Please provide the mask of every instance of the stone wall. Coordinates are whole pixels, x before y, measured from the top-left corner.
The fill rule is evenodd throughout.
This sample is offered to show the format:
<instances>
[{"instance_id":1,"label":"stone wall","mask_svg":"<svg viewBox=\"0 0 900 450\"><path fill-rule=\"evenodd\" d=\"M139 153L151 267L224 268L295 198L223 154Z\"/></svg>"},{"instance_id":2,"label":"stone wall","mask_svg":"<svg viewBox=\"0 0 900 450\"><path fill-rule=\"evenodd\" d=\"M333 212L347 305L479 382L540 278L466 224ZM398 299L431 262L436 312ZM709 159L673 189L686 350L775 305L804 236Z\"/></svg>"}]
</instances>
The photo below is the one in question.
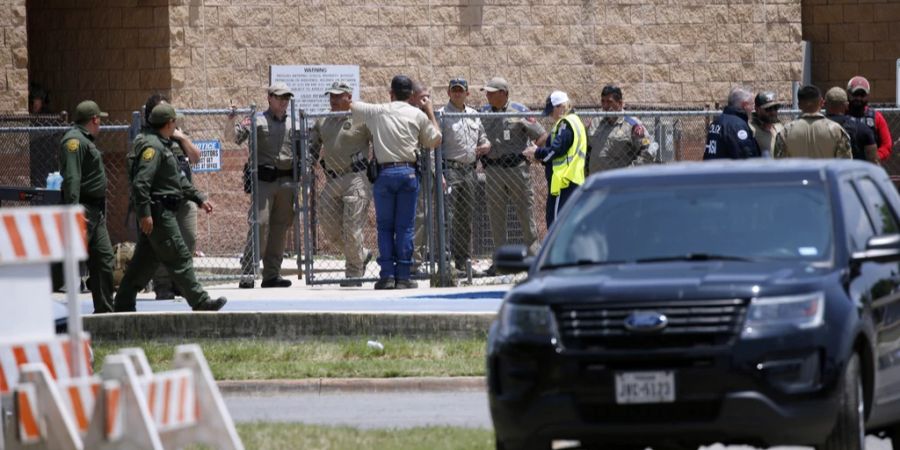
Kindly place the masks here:
<instances>
[{"instance_id":1,"label":"stone wall","mask_svg":"<svg viewBox=\"0 0 900 450\"><path fill-rule=\"evenodd\" d=\"M868 78L872 86L870 101L893 103L896 99L896 61L900 54L900 30L896 25L900 18L900 3L881 0L803 0L803 38L811 42L813 63L812 72L812 81L821 88L836 86L846 87L848 80L855 75L862 75Z\"/></svg>"},{"instance_id":2,"label":"stone wall","mask_svg":"<svg viewBox=\"0 0 900 450\"><path fill-rule=\"evenodd\" d=\"M30 65L30 81L39 83L50 92L52 109L73 111L78 102L91 97L117 121L130 121L130 113L142 105L150 92L167 91L171 85L171 75L169 65L169 11L168 0L28 0L28 25Z\"/></svg>"},{"instance_id":3,"label":"stone wall","mask_svg":"<svg viewBox=\"0 0 900 450\"><path fill-rule=\"evenodd\" d=\"M577 104L598 104L600 87L612 81L621 84L629 102L676 105L713 103L724 99L731 86L744 83L755 89L770 89L788 97L791 81L801 79L801 0L762 0L737 2L721 0L617 0L558 0L554 1L464 0L376 0L332 2L313 0L232 2L221 0L188 0L170 5L172 86L175 103L201 107L221 107L231 102L264 104L270 64L358 64L361 68L362 98L369 101L386 101L389 80L396 73L406 73L431 85L437 103L446 102L446 84L450 77L464 76L475 89L469 103L478 104L485 100L476 89L492 76L504 76L512 83L513 97L529 104L541 104L551 89L566 89Z\"/></svg>"},{"instance_id":4,"label":"stone wall","mask_svg":"<svg viewBox=\"0 0 900 450\"><path fill-rule=\"evenodd\" d=\"M0 16L0 74L0 111L8 112L15 111L24 112L27 107L28 67L29 60L28 47L28 39L26 29L26 0L1 0L0 8L3 12Z\"/></svg>"}]
</instances>

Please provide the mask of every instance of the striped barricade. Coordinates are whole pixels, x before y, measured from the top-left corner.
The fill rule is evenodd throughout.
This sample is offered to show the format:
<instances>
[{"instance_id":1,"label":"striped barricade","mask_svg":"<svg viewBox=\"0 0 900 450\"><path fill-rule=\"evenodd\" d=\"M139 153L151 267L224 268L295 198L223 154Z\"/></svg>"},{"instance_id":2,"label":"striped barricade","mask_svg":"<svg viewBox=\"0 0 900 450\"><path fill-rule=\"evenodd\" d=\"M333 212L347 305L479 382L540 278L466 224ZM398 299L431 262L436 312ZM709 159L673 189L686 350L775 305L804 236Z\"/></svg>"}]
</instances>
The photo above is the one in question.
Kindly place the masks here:
<instances>
[{"instance_id":1,"label":"striped barricade","mask_svg":"<svg viewBox=\"0 0 900 450\"><path fill-rule=\"evenodd\" d=\"M64 221L68 221L82 238L73 245L74 257L78 260L87 259L86 224L83 208L51 207L38 207L36 208L5 208L0 211L0 265L38 263L44 262L61 261L66 251L64 243Z\"/></svg>"},{"instance_id":2,"label":"striped barricade","mask_svg":"<svg viewBox=\"0 0 900 450\"><path fill-rule=\"evenodd\" d=\"M4 397L3 404L4 416L4 440L5 450L81 450L85 448L71 411L67 408L66 403L48 369L43 363L26 363L19 367L20 378L14 387ZM94 396L88 387L88 397ZM71 383L77 387L82 383Z\"/></svg>"},{"instance_id":3,"label":"striped barricade","mask_svg":"<svg viewBox=\"0 0 900 450\"><path fill-rule=\"evenodd\" d=\"M147 400L148 410L156 425L158 430L162 432L190 426L196 423L196 416L195 385L192 372L187 369L178 369L153 375L143 381L143 392Z\"/></svg>"},{"instance_id":4,"label":"striped barricade","mask_svg":"<svg viewBox=\"0 0 900 450\"><path fill-rule=\"evenodd\" d=\"M57 380L65 380L70 379L74 376L71 346L69 337L61 335L49 341L39 341L10 344L0 343L0 395L9 392L16 384L20 378L20 366L30 363L41 363L46 366L52 379ZM83 365L91 374L91 354L89 338L84 338L83 343L83 348L77 355L83 359Z\"/></svg>"}]
</instances>

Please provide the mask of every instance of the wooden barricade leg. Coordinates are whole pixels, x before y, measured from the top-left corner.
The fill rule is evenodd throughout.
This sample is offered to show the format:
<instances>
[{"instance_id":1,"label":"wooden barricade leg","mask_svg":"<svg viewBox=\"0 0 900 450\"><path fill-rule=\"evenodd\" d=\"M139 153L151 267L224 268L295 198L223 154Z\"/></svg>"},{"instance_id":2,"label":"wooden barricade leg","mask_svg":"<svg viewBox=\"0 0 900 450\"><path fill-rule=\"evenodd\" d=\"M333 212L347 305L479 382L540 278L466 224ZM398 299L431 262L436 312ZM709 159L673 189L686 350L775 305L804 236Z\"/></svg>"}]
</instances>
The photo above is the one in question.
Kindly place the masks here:
<instances>
[{"instance_id":1,"label":"wooden barricade leg","mask_svg":"<svg viewBox=\"0 0 900 450\"><path fill-rule=\"evenodd\" d=\"M148 406L134 367L129 356L115 354L107 357L102 370L103 386L98 394L96 403L85 441L85 448L95 450L136 449L145 450L163 450L158 430L148 412Z\"/></svg>"},{"instance_id":2,"label":"wooden barricade leg","mask_svg":"<svg viewBox=\"0 0 900 450\"><path fill-rule=\"evenodd\" d=\"M17 386L3 402L4 428L6 450L28 449L33 450L83 450L82 440L72 419L64 407L62 399L45 365L40 363L30 363L20 366L20 380Z\"/></svg>"},{"instance_id":3,"label":"wooden barricade leg","mask_svg":"<svg viewBox=\"0 0 900 450\"><path fill-rule=\"evenodd\" d=\"M197 422L195 426L179 430L175 430L161 433L167 448L182 448L189 444L196 443L206 444L220 450L243 450L244 448L233 422L212 375L211 371L199 345L193 344L176 346L174 361L174 368L190 369L194 375L195 390L197 409Z\"/></svg>"}]
</instances>

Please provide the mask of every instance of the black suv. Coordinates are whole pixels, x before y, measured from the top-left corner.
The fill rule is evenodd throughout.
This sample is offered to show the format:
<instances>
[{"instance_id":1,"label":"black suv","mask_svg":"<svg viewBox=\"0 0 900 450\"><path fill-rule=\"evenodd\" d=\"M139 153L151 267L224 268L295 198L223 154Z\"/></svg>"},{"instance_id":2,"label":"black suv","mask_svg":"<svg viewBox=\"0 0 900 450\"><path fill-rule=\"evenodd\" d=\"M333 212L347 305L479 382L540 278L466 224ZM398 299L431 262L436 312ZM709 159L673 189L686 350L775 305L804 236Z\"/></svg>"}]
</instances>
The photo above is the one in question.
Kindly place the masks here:
<instances>
[{"instance_id":1,"label":"black suv","mask_svg":"<svg viewBox=\"0 0 900 450\"><path fill-rule=\"evenodd\" d=\"M507 273L528 270L528 278L509 292L490 331L487 352L489 398L498 449L549 448L553 440L576 440L589 449L681 449L717 442L760 446L809 445L828 450L861 450L867 432L900 437L894 424L900 424L900 198L883 169L861 161L760 160L751 162L687 163L612 171L591 177L567 204L536 257L527 257L524 246L501 247L495 258L496 269Z\"/></svg>"}]
</instances>

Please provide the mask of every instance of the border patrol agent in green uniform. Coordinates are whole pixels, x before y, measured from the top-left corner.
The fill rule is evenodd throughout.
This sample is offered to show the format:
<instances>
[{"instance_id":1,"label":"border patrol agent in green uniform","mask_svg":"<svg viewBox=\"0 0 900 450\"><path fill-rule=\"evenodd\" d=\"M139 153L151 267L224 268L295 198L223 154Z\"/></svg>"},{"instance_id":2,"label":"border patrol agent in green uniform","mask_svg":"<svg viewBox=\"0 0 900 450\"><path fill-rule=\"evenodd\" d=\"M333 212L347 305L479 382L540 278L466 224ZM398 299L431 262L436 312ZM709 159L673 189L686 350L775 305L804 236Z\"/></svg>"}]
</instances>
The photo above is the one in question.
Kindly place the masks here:
<instances>
[{"instance_id":1,"label":"border patrol agent in green uniform","mask_svg":"<svg viewBox=\"0 0 900 450\"><path fill-rule=\"evenodd\" d=\"M212 204L190 184L181 172L177 161L171 150L170 138L175 131L176 110L169 104L160 104L152 110L149 120L152 130L142 132L143 138L135 141L144 148L135 148L129 157L133 158L132 200L139 222L140 233L133 257L123 278L115 299L115 311L120 312L136 311L136 293L148 283L160 262L168 269L174 282L194 311L216 311L222 308L227 300L223 297L212 300L196 279L191 255L181 235L175 215L182 202L189 200L195 202L209 214L212 210Z\"/></svg>"},{"instance_id":2,"label":"border patrol agent in green uniform","mask_svg":"<svg viewBox=\"0 0 900 450\"><path fill-rule=\"evenodd\" d=\"M108 117L107 113L101 111L97 103L87 100L77 105L74 115L75 125L63 136L59 153L59 161L63 178L62 187L63 203L68 204L80 204L84 206L87 224L89 284L94 304L94 313L112 312L114 255L106 224L106 201L107 179L101 152L94 144L94 138L99 133L102 117Z\"/></svg>"}]
</instances>

